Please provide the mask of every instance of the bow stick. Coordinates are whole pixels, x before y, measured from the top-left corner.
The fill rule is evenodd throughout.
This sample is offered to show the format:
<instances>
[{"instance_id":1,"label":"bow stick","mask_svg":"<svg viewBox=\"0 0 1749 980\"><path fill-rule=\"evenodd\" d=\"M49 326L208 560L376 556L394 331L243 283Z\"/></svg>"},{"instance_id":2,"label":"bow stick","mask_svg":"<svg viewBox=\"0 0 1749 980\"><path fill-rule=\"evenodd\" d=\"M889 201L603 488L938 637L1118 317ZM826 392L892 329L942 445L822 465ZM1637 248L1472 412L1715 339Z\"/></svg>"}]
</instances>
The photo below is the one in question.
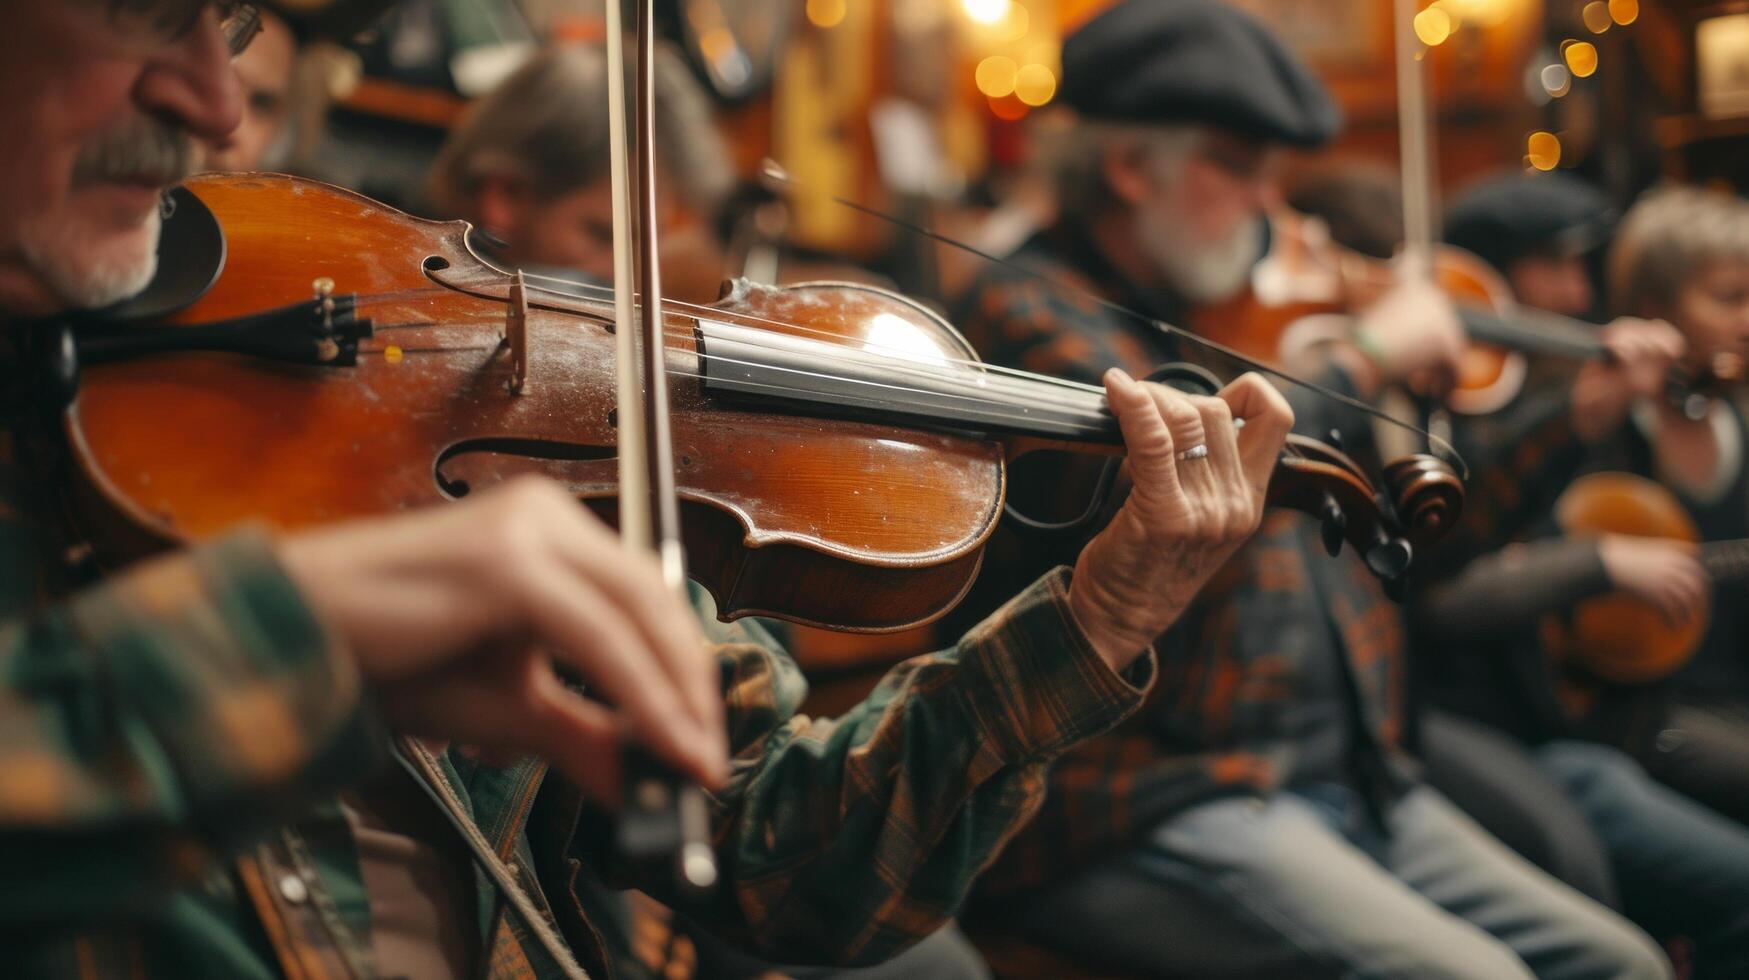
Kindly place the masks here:
<instances>
[{"instance_id":1,"label":"bow stick","mask_svg":"<svg viewBox=\"0 0 1749 980\"><path fill-rule=\"evenodd\" d=\"M619 527L624 544L656 553L667 585L686 600L686 575L675 483L661 312L662 306L656 230L653 69L654 55L653 0L637 0L635 110L637 122L635 162L628 152L625 80L625 36L620 0L608 0L606 7L615 302L618 424ZM701 892L716 884L717 867L709 839L708 811L702 789L645 760L628 760L629 782L619 828L620 852L640 865L673 860L677 884L685 891ZM637 290L633 290L633 236L637 236ZM632 213L634 190L638 214Z\"/></svg>"}]
</instances>

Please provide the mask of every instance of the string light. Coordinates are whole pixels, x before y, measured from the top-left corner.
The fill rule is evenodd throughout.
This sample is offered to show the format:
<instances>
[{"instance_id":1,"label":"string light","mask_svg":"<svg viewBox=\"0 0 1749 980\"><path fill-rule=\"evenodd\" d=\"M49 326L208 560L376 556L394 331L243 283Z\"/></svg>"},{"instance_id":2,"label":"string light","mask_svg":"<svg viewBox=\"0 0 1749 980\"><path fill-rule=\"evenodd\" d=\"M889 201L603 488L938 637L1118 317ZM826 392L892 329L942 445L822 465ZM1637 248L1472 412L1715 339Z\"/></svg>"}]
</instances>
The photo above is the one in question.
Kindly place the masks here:
<instances>
[{"instance_id":1,"label":"string light","mask_svg":"<svg viewBox=\"0 0 1749 980\"><path fill-rule=\"evenodd\" d=\"M1020 68L1015 78L1013 89L1015 96L1026 105L1034 107L1042 106L1049 102L1055 93L1057 85L1056 78L1049 68L1041 64L1033 63Z\"/></svg>"},{"instance_id":2,"label":"string light","mask_svg":"<svg viewBox=\"0 0 1749 980\"><path fill-rule=\"evenodd\" d=\"M997 55L984 58L976 67L974 77L977 88L983 94L992 98L1001 98L1015 92L1019 68L1012 59L1005 56Z\"/></svg>"},{"instance_id":3,"label":"string light","mask_svg":"<svg viewBox=\"0 0 1749 980\"><path fill-rule=\"evenodd\" d=\"M1602 0L1592 0L1582 8L1581 18L1586 28L1594 34L1603 34L1611 27L1613 20L1608 5Z\"/></svg>"},{"instance_id":4,"label":"string light","mask_svg":"<svg viewBox=\"0 0 1749 980\"><path fill-rule=\"evenodd\" d=\"M847 0L807 0L805 10L808 21L814 26L821 29L829 29L838 25L844 20L847 12Z\"/></svg>"},{"instance_id":5,"label":"string light","mask_svg":"<svg viewBox=\"0 0 1749 980\"><path fill-rule=\"evenodd\" d=\"M1571 74L1565 66L1560 64L1550 64L1543 68L1540 74L1539 79L1543 89L1550 98L1559 98L1565 96L1571 89L1572 78Z\"/></svg>"},{"instance_id":6,"label":"string light","mask_svg":"<svg viewBox=\"0 0 1749 980\"><path fill-rule=\"evenodd\" d=\"M996 25L1009 15L1012 0L961 0L962 7L968 18L977 23L987 26Z\"/></svg>"},{"instance_id":7,"label":"string light","mask_svg":"<svg viewBox=\"0 0 1749 980\"><path fill-rule=\"evenodd\" d=\"M1560 164L1562 149L1560 141L1555 134L1544 131L1538 131L1530 134L1527 140L1527 152L1526 159L1529 165L1540 171L1550 171Z\"/></svg>"},{"instance_id":8,"label":"string light","mask_svg":"<svg viewBox=\"0 0 1749 980\"><path fill-rule=\"evenodd\" d=\"M1431 6L1418 13L1413 20L1414 31L1423 44L1429 47L1436 47L1449 38L1454 28L1453 17L1441 6Z\"/></svg>"},{"instance_id":9,"label":"string light","mask_svg":"<svg viewBox=\"0 0 1749 980\"><path fill-rule=\"evenodd\" d=\"M1005 42L1017 41L1026 36L1030 25L1030 19L1027 8L1017 3L1009 3L1006 13L994 26L994 40Z\"/></svg>"},{"instance_id":10,"label":"string light","mask_svg":"<svg viewBox=\"0 0 1749 980\"><path fill-rule=\"evenodd\" d=\"M1626 26L1635 22L1639 16L1640 8L1638 0L1608 0L1608 10L1615 23L1622 26Z\"/></svg>"},{"instance_id":11,"label":"string light","mask_svg":"<svg viewBox=\"0 0 1749 980\"><path fill-rule=\"evenodd\" d=\"M1587 41L1570 40L1563 43L1562 48L1563 59L1574 77L1587 78L1596 72L1598 65L1598 52L1595 45Z\"/></svg>"}]
</instances>

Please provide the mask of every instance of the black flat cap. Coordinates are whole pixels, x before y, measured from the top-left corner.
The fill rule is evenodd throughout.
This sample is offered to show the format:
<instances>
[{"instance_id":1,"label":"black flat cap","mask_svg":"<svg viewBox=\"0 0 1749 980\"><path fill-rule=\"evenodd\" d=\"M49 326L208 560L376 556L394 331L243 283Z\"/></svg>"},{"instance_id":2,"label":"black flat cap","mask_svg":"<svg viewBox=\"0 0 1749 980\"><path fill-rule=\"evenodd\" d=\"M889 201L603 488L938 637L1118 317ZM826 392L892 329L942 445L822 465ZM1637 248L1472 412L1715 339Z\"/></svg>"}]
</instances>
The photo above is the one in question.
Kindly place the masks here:
<instances>
[{"instance_id":1,"label":"black flat cap","mask_svg":"<svg viewBox=\"0 0 1749 980\"><path fill-rule=\"evenodd\" d=\"M1449 243L1472 252L1501 270L1527 254L1580 255L1606 243L1617 217L1602 193L1584 180L1565 174L1513 174L1481 181L1457 197L1449 207L1445 220L1444 238Z\"/></svg>"},{"instance_id":2,"label":"black flat cap","mask_svg":"<svg viewBox=\"0 0 1749 980\"><path fill-rule=\"evenodd\" d=\"M1318 78L1260 23L1220 0L1122 0L1082 26L1066 40L1063 51L1063 100L1085 118L1153 124L1194 123L1217 127L1262 140L1308 147L1323 144L1336 135L1341 125L1341 113Z\"/></svg>"}]
</instances>

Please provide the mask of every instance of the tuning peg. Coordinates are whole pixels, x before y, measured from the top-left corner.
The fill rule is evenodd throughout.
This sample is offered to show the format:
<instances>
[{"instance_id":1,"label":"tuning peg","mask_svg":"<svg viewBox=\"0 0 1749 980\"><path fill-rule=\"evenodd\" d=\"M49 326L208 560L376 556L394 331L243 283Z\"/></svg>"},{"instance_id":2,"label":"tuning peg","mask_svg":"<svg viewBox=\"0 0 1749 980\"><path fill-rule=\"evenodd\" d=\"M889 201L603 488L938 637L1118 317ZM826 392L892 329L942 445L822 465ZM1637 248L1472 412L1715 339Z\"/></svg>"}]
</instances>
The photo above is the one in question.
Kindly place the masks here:
<instances>
[{"instance_id":1,"label":"tuning peg","mask_svg":"<svg viewBox=\"0 0 1749 980\"><path fill-rule=\"evenodd\" d=\"M1335 558L1340 552L1344 541L1347 528L1347 516L1335 499L1333 495L1325 493L1320 515L1322 543L1328 555Z\"/></svg>"},{"instance_id":2,"label":"tuning peg","mask_svg":"<svg viewBox=\"0 0 1749 980\"><path fill-rule=\"evenodd\" d=\"M1366 551L1365 560L1370 571L1389 587L1394 582L1401 583L1406 576L1412 561L1413 551L1408 541L1399 537L1388 537L1381 534L1380 540Z\"/></svg>"}]
</instances>

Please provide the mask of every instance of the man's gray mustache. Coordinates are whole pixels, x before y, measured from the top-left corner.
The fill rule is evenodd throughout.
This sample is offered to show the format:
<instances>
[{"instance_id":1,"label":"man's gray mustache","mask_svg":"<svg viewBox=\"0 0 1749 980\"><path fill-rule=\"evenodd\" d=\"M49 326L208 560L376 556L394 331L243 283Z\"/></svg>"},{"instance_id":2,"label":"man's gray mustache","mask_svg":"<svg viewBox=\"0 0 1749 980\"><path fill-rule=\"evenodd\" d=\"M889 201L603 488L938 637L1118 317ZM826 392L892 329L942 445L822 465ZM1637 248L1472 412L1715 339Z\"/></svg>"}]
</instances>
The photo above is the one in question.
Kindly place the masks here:
<instances>
[{"instance_id":1,"label":"man's gray mustache","mask_svg":"<svg viewBox=\"0 0 1749 980\"><path fill-rule=\"evenodd\" d=\"M185 131L155 120L141 120L99 135L81 151L75 163L73 181L75 188L100 183L122 181L153 182L164 186L176 183L195 173L197 152L193 140Z\"/></svg>"}]
</instances>

